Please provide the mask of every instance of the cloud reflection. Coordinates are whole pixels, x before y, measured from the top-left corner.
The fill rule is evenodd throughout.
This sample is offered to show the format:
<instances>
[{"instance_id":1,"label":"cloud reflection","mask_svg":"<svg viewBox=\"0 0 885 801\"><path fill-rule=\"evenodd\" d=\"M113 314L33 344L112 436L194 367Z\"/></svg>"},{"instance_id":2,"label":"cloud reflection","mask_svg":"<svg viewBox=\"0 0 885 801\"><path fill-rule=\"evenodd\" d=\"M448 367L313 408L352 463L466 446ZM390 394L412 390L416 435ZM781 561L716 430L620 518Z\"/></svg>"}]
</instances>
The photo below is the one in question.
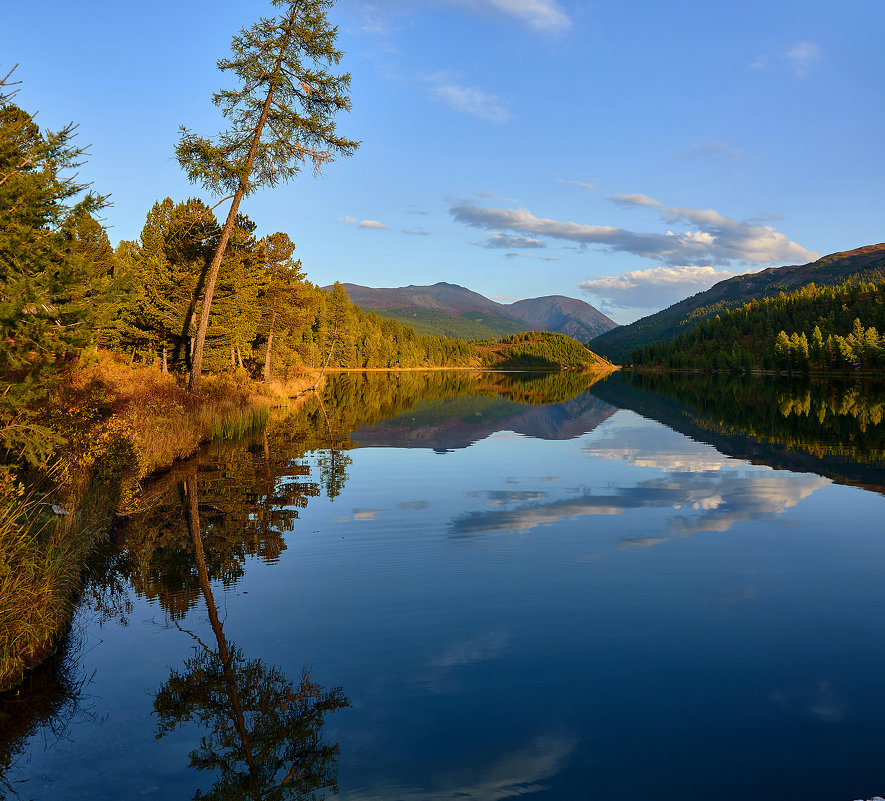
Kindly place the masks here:
<instances>
[{"instance_id":1,"label":"cloud reflection","mask_svg":"<svg viewBox=\"0 0 885 801\"><path fill-rule=\"evenodd\" d=\"M346 515L332 516L331 521L335 523L343 523L355 521L371 521L377 519L382 510L374 509L354 509L351 515Z\"/></svg>"},{"instance_id":2,"label":"cloud reflection","mask_svg":"<svg viewBox=\"0 0 885 801\"><path fill-rule=\"evenodd\" d=\"M769 699L786 710L798 710L809 714L826 723L839 723L845 719L848 707L843 697L834 689L829 681L819 680L813 689L803 688L780 689L772 691L769 695Z\"/></svg>"},{"instance_id":3,"label":"cloud reflection","mask_svg":"<svg viewBox=\"0 0 885 801\"><path fill-rule=\"evenodd\" d=\"M693 472L719 470L735 463L733 459L718 452L713 446L697 442L664 428L643 426L643 427L620 428L598 439L589 441L581 451L596 458L629 463L639 467L656 468L672 472Z\"/></svg>"},{"instance_id":4,"label":"cloud reflection","mask_svg":"<svg viewBox=\"0 0 885 801\"><path fill-rule=\"evenodd\" d=\"M430 666L436 668L447 668L472 664L500 657L508 646L511 639L509 632L503 631L495 631L484 634L472 639L456 643L447 648L443 653L431 660Z\"/></svg>"},{"instance_id":5,"label":"cloud reflection","mask_svg":"<svg viewBox=\"0 0 885 801\"><path fill-rule=\"evenodd\" d=\"M696 472L672 472L665 476L641 482L631 487L617 488L598 494L585 489L579 496L545 503L529 503L516 509L472 512L457 517L450 524L451 536L464 538L529 531L538 527L586 516L620 514L629 510L647 508L672 509L679 512L667 519L667 528L673 535L685 535L703 531L726 532L739 522L774 517L792 507L821 487L831 483L828 479L812 474L796 474L753 467L749 475L746 470L719 469ZM659 544L661 537L629 539L625 544Z\"/></svg>"},{"instance_id":6,"label":"cloud reflection","mask_svg":"<svg viewBox=\"0 0 885 801\"><path fill-rule=\"evenodd\" d=\"M485 497L487 504L491 506L502 506L518 504L523 504L540 501L550 494L544 491L507 491L501 490L499 491L471 492L467 493L467 497L476 498Z\"/></svg>"},{"instance_id":7,"label":"cloud reflection","mask_svg":"<svg viewBox=\"0 0 885 801\"><path fill-rule=\"evenodd\" d=\"M399 801L440 801L457 798L466 801L502 801L527 795L547 789L543 782L559 773L564 767L577 746L577 740L569 737L555 736L539 736L522 748L506 755L484 768L471 771L474 775L465 777L466 771L453 771L440 777L432 788L403 787L391 784L370 792L341 793L343 801L388 801L393 798Z\"/></svg>"}]
</instances>

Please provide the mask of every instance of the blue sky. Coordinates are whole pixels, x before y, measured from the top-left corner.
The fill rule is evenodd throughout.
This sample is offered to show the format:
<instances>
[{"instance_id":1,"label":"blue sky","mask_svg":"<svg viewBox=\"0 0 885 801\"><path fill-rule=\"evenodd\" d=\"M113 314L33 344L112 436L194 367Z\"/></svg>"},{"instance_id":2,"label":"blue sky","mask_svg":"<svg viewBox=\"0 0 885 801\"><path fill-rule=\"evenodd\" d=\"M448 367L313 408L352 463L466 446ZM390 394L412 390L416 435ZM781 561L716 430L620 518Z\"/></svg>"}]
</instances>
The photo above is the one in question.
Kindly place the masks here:
<instances>
[{"instance_id":1,"label":"blue sky","mask_svg":"<svg viewBox=\"0 0 885 801\"><path fill-rule=\"evenodd\" d=\"M884 56L885 4L877 0L746 0L742 3L536 0L339 0L331 11L352 80L353 111L339 118L338 132L363 142L356 156L329 165L318 180L307 170L290 184L248 197L242 208L265 234L282 229L293 238L310 280L323 285L338 280L378 287L451 281L505 302L554 293L583 298L623 323L702 290L726 276L883 241ZM18 62L19 102L50 129L74 120L91 154L80 175L113 198L105 217L112 241L137 238L153 201L202 194L187 182L173 157L179 124L209 135L220 127L210 93L229 84L215 68L237 30L270 13L269 2L155 0L150 4L33 1L4 8L3 72Z\"/></svg>"}]
</instances>

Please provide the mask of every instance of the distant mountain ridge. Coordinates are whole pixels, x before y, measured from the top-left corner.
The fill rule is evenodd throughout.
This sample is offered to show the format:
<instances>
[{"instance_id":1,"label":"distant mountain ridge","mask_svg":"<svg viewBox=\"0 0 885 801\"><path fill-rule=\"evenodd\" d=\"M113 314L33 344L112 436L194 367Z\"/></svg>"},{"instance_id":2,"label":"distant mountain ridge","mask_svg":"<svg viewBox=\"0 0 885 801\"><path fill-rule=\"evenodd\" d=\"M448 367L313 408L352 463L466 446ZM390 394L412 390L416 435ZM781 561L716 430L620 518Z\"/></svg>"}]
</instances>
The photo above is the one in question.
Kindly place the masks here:
<instances>
[{"instance_id":1,"label":"distant mountain ridge","mask_svg":"<svg viewBox=\"0 0 885 801\"><path fill-rule=\"evenodd\" d=\"M781 291L790 292L812 283L819 285L838 285L850 278L867 280L885 276L885 242L828 255L808 264L773 267L756 273L741 275L719 282L709 289L635 322L601 334L589 344L591 350L616 362L630 356L633 350L647 344L667 341L692 328L695 324L726 310L736 308L752 300L778 296Z\"/></svg>"},{"instance_id":2,"label":"distant mountain ridge","mask_svg":"<svg viewBox=\"0 0 885 801\"><path fill-rule=\"evenodd\" d=\"M365 310L372 310L392 316L406 324L413 325L419 333L440 333L478 338L508 334L523 330L544 330L565 334L584 343L618 325L585 301L558 295L527 299L510 304L501 304L458 285L441 282L430 286L411 286L395 288L372 288L350 283L342 284L352 302Z\"/></svg>"}]
</instances>

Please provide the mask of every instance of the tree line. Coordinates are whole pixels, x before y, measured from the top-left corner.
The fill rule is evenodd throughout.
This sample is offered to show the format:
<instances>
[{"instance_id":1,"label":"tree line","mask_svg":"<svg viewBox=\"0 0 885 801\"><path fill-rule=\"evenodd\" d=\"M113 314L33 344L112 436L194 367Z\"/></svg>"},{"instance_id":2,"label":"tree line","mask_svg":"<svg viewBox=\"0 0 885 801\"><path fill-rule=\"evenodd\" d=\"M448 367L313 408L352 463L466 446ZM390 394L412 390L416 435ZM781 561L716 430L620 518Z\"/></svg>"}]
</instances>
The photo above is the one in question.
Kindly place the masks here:
<instances>
[{"instance_id":1,"label":"tree line","mask_svg":"<svg viewBox=\"0 0 885 801\"><path fill-rule=\"evenodd\" d=\"M0 287L0 445L13 460L40 463L52 437L45 437L45 404L71 367L99 348L125 353L129 362L150 363L183 376L192 373L200 309L204 307L206 279L223 231L210 206L199 198L159 200L148 212L139 238L112 246L99 215L108 200L71 175L84 158L73 124L58 131L40 130L32 114L16 105L8 83L0 91ZM259 237L256 223L242 212L236 216L222 260L206 328L204 364L210 371L241 370L256 379L289 378L305 367L390 368L434 365L461 366L473 360L476 350L466 342L437 337L422 337L396 321L364 313L350 302L340 283L326 291L307 280L291 239L282 231Z\"/></svg>"},{"instance_id":2,"label":"tree line","mask_svg":"<svg viewBox=\"0 0 885 801\"><path fill-rule=\"evenodd\" d=\"M692 329L667 342L644 346L630 354L634 365L675 369L727 370L731 371L768 370L809 372L846 371L881 372L885 366L885 277L872 281L849 280L837 286L817 286L813 283L790 293L781 292L777 297L756 300L695 325Z\"/></svg>"}]
</instances>

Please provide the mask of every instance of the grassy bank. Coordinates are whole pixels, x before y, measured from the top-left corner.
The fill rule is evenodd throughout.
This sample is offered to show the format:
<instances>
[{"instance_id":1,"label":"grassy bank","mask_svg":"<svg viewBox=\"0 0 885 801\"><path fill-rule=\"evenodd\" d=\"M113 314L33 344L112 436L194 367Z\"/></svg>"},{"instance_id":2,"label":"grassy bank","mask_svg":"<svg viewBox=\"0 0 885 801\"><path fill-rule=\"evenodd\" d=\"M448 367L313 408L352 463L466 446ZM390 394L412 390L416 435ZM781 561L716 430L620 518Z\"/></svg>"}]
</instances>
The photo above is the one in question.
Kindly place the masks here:
<instances>
[{"instance_id":1,"label":"grassy bank","mask_svg":"<svg viewBox=\"0 0 885 801\"><path fill-rule=\"evenodd\" d=\"M141 479L193 454L202 442L215 438L234 438L265 423L272 406L284 405L317 382L318 375L309 371L285 384L258 385L238 375L207 376L200 396L188 396L173 376L151 367L134 367L105 354L91 364L74 370L54 395L44 420L58 441L49 468L5 487L0 510L0 693L16 688L26 673L52 653L68 629L80 591L85 563L97 544L108 535L114 515L125 512L137 503Z\"/></svg>"}]
</instances>

